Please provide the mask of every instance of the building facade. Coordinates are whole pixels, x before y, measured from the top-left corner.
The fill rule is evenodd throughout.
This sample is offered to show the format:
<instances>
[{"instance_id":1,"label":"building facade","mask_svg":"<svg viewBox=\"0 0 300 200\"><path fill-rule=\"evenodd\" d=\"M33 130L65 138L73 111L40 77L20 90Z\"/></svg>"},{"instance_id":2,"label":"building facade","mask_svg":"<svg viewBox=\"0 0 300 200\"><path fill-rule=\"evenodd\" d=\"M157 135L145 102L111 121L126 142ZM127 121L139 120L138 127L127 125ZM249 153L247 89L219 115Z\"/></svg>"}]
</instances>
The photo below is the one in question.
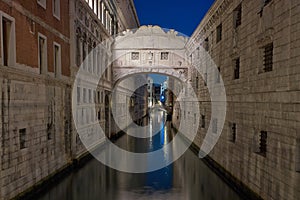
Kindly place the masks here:
<instances>
[{"instance_id":1,"label":"building facade","mask_svg":"<svg viewBox=\"0 0 300 200\"><path fill-rule=\"evenodd\" d=\"M300 5L298 1L278 0L249 0L244 1L232 0L216 0L192 36L187 46L189 50L195 68L191 78L194 90L197 91L201 106L200 128L195 143L200 147L211 120L211 111L210 98L207 88L207 81L214 81L217 85L220 81L220 76L212 74L208 75L205 71L211 63L207 63L199 58L199 51L203 50L208 53L217 67L225 84L227 99L227 114L225 124L219 141L209 156L234 177L264 199L300 199L300 176L299 172L300 154L300 131L300 89L299 80L300 36L299 32L300 18ZM222 127L217 122L212 124L214 130ZM197 72L196 68L202 70L203 77Z\"/></svg>"},{"instance_id":2,"label":"building facade","mask_svg":"<svg viewBox=\"0 0 300 200\"><path fill-rule=\"evenodd\" d=\"M93 77L92 75L103 73L103 77L95 90L90 90L88 85L75 87L79 92L78 98L80 105L84 110L85 119L84 123L94 124L99 122L104 128L109 138L112 125L110 114L110 99L112 71L108 60L100 60L100 56L92 55L93 60L84 60L94 47L104 41L111 41L114 35L129 28L137 28L139 24L133 1L98 1L72 0L68 1L52 0L23 1L19 0L1 0L0 5L0 91L1 115L0 154L1 158L0 167L0 199L9 199L31 190L33 186L41 183L71 164L73 159L77 159L86 154L87 150L81 144L73 121L72 110L72 94L73 84L78 70L82 63L86 64L86 75ZM108 67L104 73L97 66L106 62ZM95 103L96 107L93 114L91 112L91 103ZM109 42L107 42L106 55L109 55Z\"/></svg>"}]
</instances>

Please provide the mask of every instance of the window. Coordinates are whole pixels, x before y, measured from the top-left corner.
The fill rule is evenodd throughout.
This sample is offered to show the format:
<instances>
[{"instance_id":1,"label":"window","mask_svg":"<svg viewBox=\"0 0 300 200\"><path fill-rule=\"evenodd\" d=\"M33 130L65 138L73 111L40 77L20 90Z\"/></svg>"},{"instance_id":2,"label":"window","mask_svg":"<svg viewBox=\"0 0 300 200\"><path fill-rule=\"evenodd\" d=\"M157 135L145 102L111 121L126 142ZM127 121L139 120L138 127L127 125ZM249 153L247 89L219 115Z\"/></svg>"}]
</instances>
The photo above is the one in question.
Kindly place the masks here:
<instances>
[{"instance_id":1,"label":"window","mask_svg":"<svg viewBox=\"0 0 300 200\"><path fill-rule=\"evenodd\" d=\"M205 128L205 115L201 115L201 128Z\"/></svg>"},{"instance_id":2,"label":"window","mask_svg":"<svg viewBox=\"0 0 300 200\"><path fill-rule=\"evenodd\" d=\"M300 138L296 140L296 154L295 152L296 158L296 172L300 172Z\"/></svg>"},{"instance_id":3,"label":"window","mask_svg":"<svg viewBox=\"0 0 300 200\"><path fill-rule=\"evenodd\" d=\"M86 88L83 88L83 102L86 103Z\"/></svg>"},{"instance_id":4,"label":"window","mask_svg":"<svg viewBox=\"0 0 300 200\"><path fill-rule=\"evenodd\" d=\"M240 77L240 58L238 58L234 60L234 65L235 63L234 70L234 79L239 79Z\"/></svg>"},{"instance_id":5,"label":"window","mask_svg":"<svg viewBox=\"0 0 300 200\"><path fill-rule=\"evenodd\" d=\"M220 24L217 28L217 37L216 41L217 43L222 40L222 24Z\"/></svg>"},{"instance_id":6,"label":"window","mask_svg":"<svg viewBox=\"0 0 300 200\"><path fill-rule=\"evenodd\" d=\"M205 50L205 51L209 51L209 40L207 37L204 41L203 46Z\"/></svg>"},{"instance_id":7,"label":"window","mask_svg":"<svg viewBox=\"0 0 300 200\"><path fill-rule=\"evenodd\" d=\"M264 70L265 72L269 72L273 70L273 43L267 45L263 48L264 50Z\"/></svg>"},{"instance_id":8,"label":"window","mask_svg":"<svg viewBox=\"0 0 300 200\"><path fill-rule=\"evenodd\" d=\"M139 60L139 52L132 52L131 55L131 59L134 60Z\"/></svg>"},{"instance_id":9,"label":"window","mask_svg":"<svg viewBox=\"0 0 300 200\"><path fill-rule=\"evenodd\" d=\"M236 132L237 126L236 128L236 123L230 123L230 130L231 136L231 140L234 144L236 141Z\"/></svg>"},{"instance_id":10,"label":"window","mask_svg":"<svg viewBox=\"0 0 300 200\"><path fill-rule=\"evenodd\" d=\"M234 28L238 28L241 24L242 12L242 6L241 4L234 10L233 14L234 12Z\"/></svg>"},{"instance_id":11,"label":"window","mask_svg":"<svg viewBox=\"0 0 300 200\"><path fill-rule=\"evenodd\" d=\"M259 150L259 154L263 155L261 156L266 156L267 148L267 132L265 131L261 131L260 136Z\"/></svg>"},{"instance_id":12,"label":"window","mask_svg":"<svg viewBox=\"0 0 300 200\"><path fill-rule=\"evenodd\" d=\"M38 36L38 61L40 72L40 74L44 74L46 73L48 69L47 68L47 41L46 37L39 33Z\"/></svg>"},{"instance_id":13,"label":"window","mask_svg":"<svg viewBox=\"0 0 300 200\"><path fill-rule=\"evenodd\" d=\"M20 149L22 149L26 148L26 129L20 129L19 131L19 135Z\"/></svg>"},{"instance_id":14,"label":"window","mask_svg":"<svg viewBox=\"0 0 300 200\"><path fill-rule=\"evenodd\" d=\"M92 103L92 92L90 88L88 91L89 99L89 103Z\"/></svg>"},{"instance_id":15,"label":"window","mask_svg":"<svg viewBox=\"0 0 300 200\"><path fill-rule=\"evenodd\" d=\"M218 123L217 119L213 119L212 122L212 132L216 134L217 134L218 130L218 126L217 123Z\"/></svg>"},{"instance_id":16,"label":"window","mask_svg":"<svg viewBox=\"0 0 300 200\"><path fill-rule=\"evenodd\" d=\"M60 0L53 0L53 15L58 19L60 19Z\"/></svg>"},{"instance_id":17,"label":"window","mask_svg":"<svg viewBox=\"0 0 300 200\"><path fill-rule=\"evenodd\" d=\"M264 6L268 5L272 0L264 0Z\"/></svg>"},{"instance_id":18,"label":"window","mask_svg":"<svg viewBox=\"0 0 300 200\"><path fill-rule=\"evenodd\" d=\"M39 5L45 9L46 9L46 0L37 0L37 2Z\"/></svg>"},{"instance_id":19,"label":"window","mask_svg":"<svg viewBox=\"0 0 300 200\"><path fill-rule=\"evenodd\" d=\"M168 52L162 52L161 55L161 60L168 60L169 54Z\"/></svg>"},{"instance_id":20,"label":"window","mask_svg":"<svg viewBox=\"0 0 300 200\"><path fill-rule=\"evenodd\" d=\"M196 80L196 89L199 89L199 77L197 75Z\"/></svg>"},{"instance_id":21,"label":"window","mask_svg":"<svg viewBox=\"0 0 300 200\"><path fill-rule=\"evenodd\" d=\"M2 29L0 41L2 40L2 44L4 45L0 49L2 49L2 64L5 66L11 66L15 64L15 25L14 18L4 15L6 16L2 16L1 21L2 19Z\"/></svg>"},{"instance_id":22,"label":"window","mask_svg":"<svg viewBox=\"0 0 300 200\"><path fill-rule=\"evenodd\" d=\"M61 73L61 48L59 44L55 43L54 44L54 69L55 77L60 77Z\"/></svg>"}]
</instances>

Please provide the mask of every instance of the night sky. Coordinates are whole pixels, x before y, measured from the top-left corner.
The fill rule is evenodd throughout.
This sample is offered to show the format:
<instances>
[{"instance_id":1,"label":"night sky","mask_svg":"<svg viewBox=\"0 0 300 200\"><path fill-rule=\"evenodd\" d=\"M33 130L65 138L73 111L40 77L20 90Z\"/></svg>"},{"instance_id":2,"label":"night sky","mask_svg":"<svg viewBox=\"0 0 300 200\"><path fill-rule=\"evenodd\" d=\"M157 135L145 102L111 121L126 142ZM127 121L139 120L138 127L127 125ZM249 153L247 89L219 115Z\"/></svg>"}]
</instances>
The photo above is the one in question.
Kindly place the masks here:
<instances>
[{"instance_id":1,"label":"night sky","mask_svg":"<svg viewBox=\"0 0 300 200\"><path fill-rule=\"evenodd\" d=\"M201 21L201 20L214 2L214 0L151 0L134 0L135 5L140 22L141 25L157 25L163 28L173 29L190 37ZM161 83L166 80L166 76L150 75L156 83Z\"/></svg>"},{"instance_id":2,"label":"night sky","mask_svg":"<svg viewBox=\"0 0 300 200\"><path fill-rule=\"evenodd\" d=\"M135 5L140 22L141 25L158 25L163 28L175 29L175 30L184 34L190 37L204 16L211 6L214 0L134 0Z\"/></svg>"}]
</instances>

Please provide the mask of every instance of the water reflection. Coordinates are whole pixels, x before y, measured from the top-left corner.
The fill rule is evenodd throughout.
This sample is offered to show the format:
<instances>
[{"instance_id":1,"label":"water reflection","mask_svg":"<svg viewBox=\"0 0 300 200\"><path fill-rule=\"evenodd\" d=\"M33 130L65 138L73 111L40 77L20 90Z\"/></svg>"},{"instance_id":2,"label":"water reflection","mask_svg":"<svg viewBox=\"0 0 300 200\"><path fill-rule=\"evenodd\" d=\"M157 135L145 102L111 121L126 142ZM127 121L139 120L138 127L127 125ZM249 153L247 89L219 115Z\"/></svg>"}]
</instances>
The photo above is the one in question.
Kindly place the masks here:
<instances>
[{"instance_id":1,"label":"water reflection","mask_svg":"<svg viewBox=\"0 0 300 200\"><path fill-rule=\"evenodd\" d=\"M40 197L39 200L55 200L59 199L74 200L97 200L101 199L112 200L151 199L170 199L175 200L180 199L189 200L198 200L202 199L206 200L229 199L231 200L240 199L236 193L230 188L199 159L192 151L188 150L182 157L173 164L154 172L142 174L133 174L120 172L103 165L96 160L92 160L79 170L75 171ZM163 111L156 111L150 120L150 124L157 123L161 124L161 129L160 133L155 135L150 139L137 139L127 135L118 140L116 144L125 149L135 152L148 152L157 150L162 148L169 143L175 134L170 127L170 124L164 122L166 117Z\"/></svg>"}]
</instances>

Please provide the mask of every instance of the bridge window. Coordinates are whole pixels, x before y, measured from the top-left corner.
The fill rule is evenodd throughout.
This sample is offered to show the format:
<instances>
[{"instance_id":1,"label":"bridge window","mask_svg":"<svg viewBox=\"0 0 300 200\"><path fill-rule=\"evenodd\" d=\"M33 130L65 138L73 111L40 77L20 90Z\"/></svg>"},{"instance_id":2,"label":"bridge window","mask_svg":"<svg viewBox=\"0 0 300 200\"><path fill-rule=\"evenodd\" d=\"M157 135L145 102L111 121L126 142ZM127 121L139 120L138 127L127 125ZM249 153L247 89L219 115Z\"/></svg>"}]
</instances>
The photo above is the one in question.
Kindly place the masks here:
<instances>
[{"instance_id":1,"label":"bridge window","mask_svg":"<svg viewBox=\"0 0 300 200\"><path fill-rule=\"evenodd\" d=\"M132 52L131 55L131 59L134 60L139 60L139 52Z\"/></svg>"},{"instance_id":2,"label":"bridge window","mask_svg":"<svg viewBox=\"0 0 300 200\"><path fill-rule=\"evenodd\" d=\"M162 52L161 55L161 60L168 60L169 58L169 52Z\"/></svg>"},{"instance_id":3,"label":"bridge window","mask_svg":"<svg viewBox=\"0 0 300 200\"><path fill-rule=\"evenodd\" d=\"M234 24L235 28L237 28L241 25L242 11L242 5L240 4L234 11Z\"/></svg>"},{"instance_id":4,"label":"bridge window","mask_svg":"<svg viewBox=\"0 0 300 200\"><path fill-rule=\"evenodd\" d=\"M218 122L218 121L215 117L212 121L212 132L216 134L217 134L218 130L218 124L217 126Z\"/></svg>"},{"instance_id":5,"label":"bridge window","mask_svg":"<svg viewBox=\"0 0 300 200\"><path fill-rule=\"evenodd\" d=\"M234 79L239 79L240 77L240 58L238 58L234 60L235 65L234 70Z\"/></svg>"},{"instance_id":6,"label":"bridge window","mask_svg":"<svg viewBox=\"0 0 300 200\"><path fill-rule=\"evenodd\" d=\"M217 32L216 30L217 34L217 38L216 41L217 43L221 41L222 39L222 24L220 24L217 28Z\"/></svg>"},{"instance_id":7,"label":"bridge window","mask_svg":"<svg viewBox=\"0 0 300 200\"><path fill-rule=\"evenodd\" d=\"M19 132L19 137L20 145L20 149L22 149L26 148L26 129L20 129Z\"/></svg>"},{"instance_id":8,"label":"bridge window","mask_svg":"<svg viewBox=\"0 0 300 200\"><path fill-rule=\"evenodd\" d=\"M264 70L265 72L269 72L273 70L273 43L267 45L263 48L264 50Z\"/></svg>"}]
</instances>

